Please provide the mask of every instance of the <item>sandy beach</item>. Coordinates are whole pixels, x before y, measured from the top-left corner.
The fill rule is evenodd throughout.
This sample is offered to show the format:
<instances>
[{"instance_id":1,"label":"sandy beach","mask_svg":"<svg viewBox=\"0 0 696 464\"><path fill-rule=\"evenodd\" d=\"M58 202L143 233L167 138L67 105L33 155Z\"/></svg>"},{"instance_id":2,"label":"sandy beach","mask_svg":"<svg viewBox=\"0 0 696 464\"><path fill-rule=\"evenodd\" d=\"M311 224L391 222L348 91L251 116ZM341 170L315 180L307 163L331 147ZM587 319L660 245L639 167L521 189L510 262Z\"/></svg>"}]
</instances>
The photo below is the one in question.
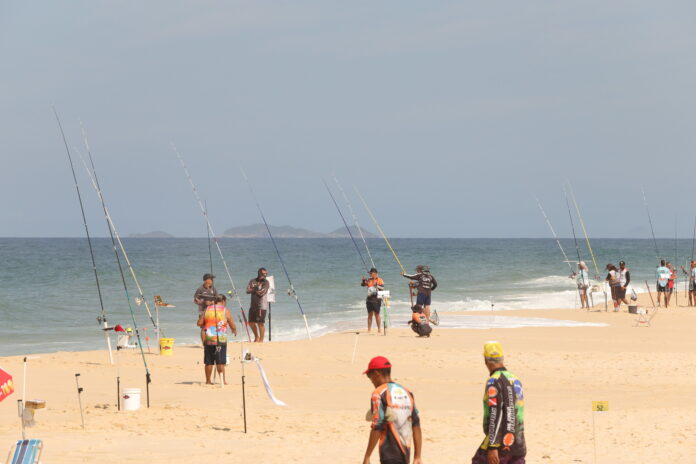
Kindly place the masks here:
<instances>
[{"instance_id":1,"label":"sandy beach","mask_svg":"<svg viewBox=\"0 0 696 464\"><path fill-rule=\"evenodd\" d=\"M153 377L150 409L144 408L134 412L116 412L116 368L108 365L105 351L51 353L29 361L28 398L46 399L47 409L36 412L37 425L28 430L28 436L45 440L44 462L182 462L353 463L361 461L369 430L365 417L372 387L361 373L372 355L385 355L393 362L393 377L413 391L421 414L424 437L424 463L468 462L484 436L481 423L483 384L487 376L481 353L483 343L494 338L504 344L507 367L522 379L525 390L528 463L594 463L592 400L609 400L610 411L594 415L598 463L659 462L691 462L696 446L691 438L696 432L696 399L688 394L693 384L696 361L692 328L696 323L696 308L660 309L650 328L634 327L637 316L622 313L588 312L584 310L504 311L505 316L523 316L605 323L603 327L488 329L484 330L436 329L431 339L417 339L409 329L390 329L387 337L360 332L356 362L351 364L355 333L334 334L309 341L282 342L251 346L253 354L261 358L275 393L288 407L275 406L266 396L256 366L246 363L248 434L242 432L239 344L229 345L228 387L203 385L202 348L176 345L174 356L146 355ZM1 460L12 442L21 436L16 401L22 394L22 356L0 358L0 365L15 376L16 392L0 404ZM139 353L131 349L121 354L122 387L144 388L144 373ZM74 374L80 372L86 428L81 430Z\"/></svg>"}]
</instances>

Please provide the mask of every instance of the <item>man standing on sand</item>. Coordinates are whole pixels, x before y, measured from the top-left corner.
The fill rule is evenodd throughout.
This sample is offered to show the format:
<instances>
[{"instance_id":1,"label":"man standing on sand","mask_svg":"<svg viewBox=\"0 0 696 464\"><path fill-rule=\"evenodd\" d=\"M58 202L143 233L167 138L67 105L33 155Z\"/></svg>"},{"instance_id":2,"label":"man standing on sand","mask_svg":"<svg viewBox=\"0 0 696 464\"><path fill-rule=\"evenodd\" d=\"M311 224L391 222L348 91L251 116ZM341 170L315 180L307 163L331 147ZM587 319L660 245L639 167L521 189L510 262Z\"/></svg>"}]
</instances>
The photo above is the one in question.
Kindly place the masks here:
<instances>
[{"instance_id":1,"label":"man standing on sand","mask_svg":"<svg viewBox=\"0 0 696 464\"><path fill-rule=\"evenodd\" d=\"M619 286L616 291L617 296L618 300L618 306L622 302L628 306L630 304L626 298L626 294L627 288L631 281L630 272L626 265L625 261L619 261L619 267L618 271L619 277Z\"/></svg>"},{"instance_id":2,"label":"man standing on sand","mask_svg":"<svg viewBox=\"0 0 696 464\"><path fill-rule=\"evenodd\" d=\"M203 330L205 336L204 357L206 384L212 385L211 376L213 371L213 367L217 365L217 371L221 381L227 384L225 374L227 340L228 326L235 337L237 333L236 327L229 311L225 306L226 298L223 294L215 297L215 304L208 306L206 309L199 317L197 325Z\"/></svg>"},{"instance_id":3,"label":"man standing on sand","mask_svg":"<svg viewBox=\"0 0 696 464\"><path fill-rule=\"evenodd\" d=\"M370 279L363 277L360 286L367 287L368 291L366 302L366 306L368 313L368 332L371 331L373 315L374 316L378 333L381 333L381 320L380 315L381 305L381 301L378 296L378 291L384 290L384 282L378 275L378 270L374 267L370 269Z\"/></svg>"},{"instance_id":4,"label":"man standing on sand","mask_svg":"<svg viewBox=\"0 0 696 464\"><path fill-rule=\"evenodd\" d=\"M250 280L246 288L246 293L251 295L248 319L251 328L254 335L254 342L263 343L265 335L265 320L269 305L268 300L268 292L270 288L270 283L266 278L269 272L264 268L260 268L257 273L257 278Z\"/></svg>"},{"instance_id":5,"label":"man standing on sand","mask_svg":"<svg viewBox=\"0 0 696 464\"><path fill-rule=\"evenodd\" d=\"M437 282L433 275L431 274L428 266L418 265L416 268L416 274L409 275L402 272L401 275L410 280L416 281L415 285L417 289L417 299L416 304L423 306L425 315L429 322L432 322L430 309L432 292L437 288Z\"/></svg>"},{"instance_id":6,"label":"man standing on sand","mask_svg":"<svg viewBox=\"0 0 696 464\"><path fill-rule=\"evenodd\" d=\"M198 316L200 317L204 313L210 302L214 302L218 294L214 286L214 282L215 276L209 273L203 275L203 285L197 289L194 294L193 301L198 307ZM201 330L201 341L205 346L205 334L203 330Z\"/></svg>"},{"instance_id":7,"label":"man standing on sand","mask_svg":"<svg viewBox=\"0 0 696 464\"><path fill-rule=\"evenodd\" d=\"M413 396L406 388L394 382L391 378L391 364L387 358L378 355L370 361L364 374L368 377L376 389L372 392L371 401L371 409L369 413L371 424L371 430L365 455L362 464L370 464L370 457L375 447L379 444L380 464L410 464L410 447L412 439L414 446L414 457L413 464L421 464L422 436L419 417Z\"/></svg>"},{"instance_id":8,"label":"man standing on sand","mask_svg":"<svg viewBox=\"0 0 696 464\"><path fill-rule=\"evenodd\" d=\"M671 271L666 265L666 261L661 259L660 266L656 270L656 275L657 281L656 285L657 299L657 306L660 307L660 297L662 293L664 296L665 307L667 307L669 300L670 293L669 284L669 279L671 275Z\"/></svg>"},{"instance_id":9,"label":"man standing on sand","mask_svg":"<svg viewBox=\"0 0 696 464\"><path fill-rule=\"evenodd\" d=\"M492 340L484 345L484 360L490 375L486 383L483 402L484 411L483 426L486 437L472 459L472 464L525 464L526 446L524 435L524 396L520 380L507 370L504 365L504 358L501 344Z\"/></svg>"}]
</instances>

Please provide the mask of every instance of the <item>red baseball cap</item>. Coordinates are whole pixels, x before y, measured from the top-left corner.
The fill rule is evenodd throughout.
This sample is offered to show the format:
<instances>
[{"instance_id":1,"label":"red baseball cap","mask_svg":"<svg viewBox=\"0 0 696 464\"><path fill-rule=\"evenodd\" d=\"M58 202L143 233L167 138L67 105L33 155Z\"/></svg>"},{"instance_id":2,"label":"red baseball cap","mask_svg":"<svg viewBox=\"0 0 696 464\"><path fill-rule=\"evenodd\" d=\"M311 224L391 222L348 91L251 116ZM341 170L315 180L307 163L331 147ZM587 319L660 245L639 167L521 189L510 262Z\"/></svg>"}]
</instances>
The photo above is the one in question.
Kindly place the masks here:
<instances>
[{"instance_id":1,"label":"red baseball cap","mask_svg":"<svg viewBox=\"0 0 696 464\"><path fill-rule=\"evenodd\" d=\"M378 369L388 368L392 367L391 362L385 357L381 356L377 356L372 358L369 363L366 371L363 372L363 374L367 374L370 371Z\"/></svg>"}]
</instances>

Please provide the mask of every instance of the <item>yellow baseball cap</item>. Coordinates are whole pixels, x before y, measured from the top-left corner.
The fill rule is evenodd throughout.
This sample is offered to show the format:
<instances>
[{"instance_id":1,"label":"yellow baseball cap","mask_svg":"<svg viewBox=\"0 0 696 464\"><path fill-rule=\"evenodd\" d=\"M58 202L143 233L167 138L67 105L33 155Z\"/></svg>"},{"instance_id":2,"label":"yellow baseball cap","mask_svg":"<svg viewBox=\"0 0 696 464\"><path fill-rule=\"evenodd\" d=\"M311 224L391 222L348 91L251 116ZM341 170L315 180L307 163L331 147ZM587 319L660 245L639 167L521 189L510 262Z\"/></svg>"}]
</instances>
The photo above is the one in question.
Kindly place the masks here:
<instances>
[{"instance_id":1,"label":"yellow baseball cap","mask_svg":"<svg viewBox=\"0 0 696 464\"><path fill-rule=\"evenodd\" d=\"M483 353L484 357L489 358L503 358L504 354L502 346L499 342L495 341L489 341L484 344L484 349Z\"/></svg>"}]
</instances>

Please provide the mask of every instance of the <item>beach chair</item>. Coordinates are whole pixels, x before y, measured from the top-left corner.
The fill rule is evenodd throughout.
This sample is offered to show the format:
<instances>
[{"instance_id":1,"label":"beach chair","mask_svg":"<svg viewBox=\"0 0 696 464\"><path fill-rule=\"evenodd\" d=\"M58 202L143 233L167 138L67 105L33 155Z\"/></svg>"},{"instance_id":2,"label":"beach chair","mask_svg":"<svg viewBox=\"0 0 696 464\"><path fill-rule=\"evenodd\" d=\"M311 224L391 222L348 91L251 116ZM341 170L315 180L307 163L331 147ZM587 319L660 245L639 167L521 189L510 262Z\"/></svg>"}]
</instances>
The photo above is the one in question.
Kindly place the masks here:
<instances>
[{"instance_id":1,"label":"beach chair","mask_svg":"<svg viewBox=\"0 0 696 464\"><path fill-rule=\"evenodd\" d=\"M37 439L31 439L29 440L18 440L17 443L9 450L7 462L9 464L40 464L40 460L43 447L42 441ZM14 454L12 453L14 449Z\"/></svg>"}]
</instances>

